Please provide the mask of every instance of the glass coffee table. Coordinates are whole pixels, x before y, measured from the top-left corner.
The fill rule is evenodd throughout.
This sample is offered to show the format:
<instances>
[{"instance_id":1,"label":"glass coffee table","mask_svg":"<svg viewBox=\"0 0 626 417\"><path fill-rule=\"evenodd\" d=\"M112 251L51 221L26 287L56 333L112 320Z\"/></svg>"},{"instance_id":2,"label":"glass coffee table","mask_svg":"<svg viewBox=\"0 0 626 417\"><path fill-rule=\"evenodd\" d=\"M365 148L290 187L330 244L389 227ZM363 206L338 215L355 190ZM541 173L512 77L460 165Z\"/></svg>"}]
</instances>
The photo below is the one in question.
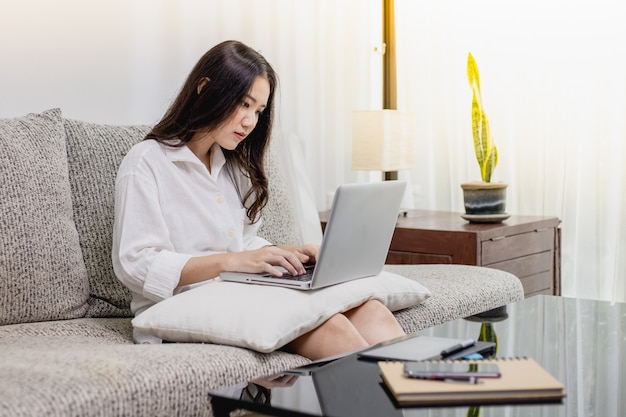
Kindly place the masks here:
<instances>
[{"instance_id":1,"label":"glass coffee table","mask_svg":"<svg viewBox=\"0 0 626 417\"><path fill-rule=\"evenodd\" d=\"M422 331L416 334L460 338L488 338L497 342L497 357L531 357L565 385L566 396L560 404L527 404L472 407L466 406L417 408L401 408L395 405L383 387L377 363L360 359L354 354L295 375L291 372L236 387L227 387L210 393L213 412L217 417L228 416L235 410L248 410L262 415L283 416L416 416L563 416L621 416L626 414L626 304L539 295L481 315L454 321Z\"/></svg>"}]
</instances>

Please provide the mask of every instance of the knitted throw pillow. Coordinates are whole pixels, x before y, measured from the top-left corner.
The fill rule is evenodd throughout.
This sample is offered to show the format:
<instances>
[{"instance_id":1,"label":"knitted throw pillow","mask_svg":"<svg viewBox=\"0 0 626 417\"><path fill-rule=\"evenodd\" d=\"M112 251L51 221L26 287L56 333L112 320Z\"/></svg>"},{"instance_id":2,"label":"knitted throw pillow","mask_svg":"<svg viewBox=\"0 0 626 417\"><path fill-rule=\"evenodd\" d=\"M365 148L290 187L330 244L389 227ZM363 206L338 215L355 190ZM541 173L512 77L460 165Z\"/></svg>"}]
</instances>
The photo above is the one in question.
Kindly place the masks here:
<instances>
[{"instance_id":1,"label":"knitted throw pillow","mask_svg":"<svg viewBox=\"0 0 626 417\"><path fill-rule=\"evenodd\" d=\"M60 109L55 109L40 113L9 119L0 119L0 222L2 231L0 238L0 325L83 317L87 309L88 281L72 213L72 197L70 192L64 127Z\"/></svg>"},{"instance_id":2,"label":"knitted throw pillow","mask_svg":"<svg viewBox=\"0 0 626 417\"><path fill-rule=\"evenodd\" d=\"M65 128L67 139L70 186L73 194L74 216L86 267L90 286L88 317L107 317L132 316L130 309L131 292L115 277L111 258L114 209L115 180L119 165L128 150L143 139L149 130L149 126L118 126L101 124L65 119Z\"/></svg>"}]
</instances>

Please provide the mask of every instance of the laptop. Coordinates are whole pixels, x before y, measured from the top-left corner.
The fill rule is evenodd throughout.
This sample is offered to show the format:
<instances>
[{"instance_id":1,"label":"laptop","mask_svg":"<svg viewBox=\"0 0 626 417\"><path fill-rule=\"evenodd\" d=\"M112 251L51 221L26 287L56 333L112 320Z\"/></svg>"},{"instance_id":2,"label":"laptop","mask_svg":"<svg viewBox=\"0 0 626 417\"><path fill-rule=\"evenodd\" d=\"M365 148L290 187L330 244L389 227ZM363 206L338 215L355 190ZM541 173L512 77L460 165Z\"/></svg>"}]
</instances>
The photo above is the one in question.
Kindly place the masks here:
<instances>
[{"instance_id":1,"label":"laptop","mask_svg":"<svg viewBox=\"0 0 626 417\"><path fill-rule=\"evenodd\" d=\"M404 181L386 181L375 183L340 184L336 192L320 248L317 263L304 266L308 268L306 275L292 276L285 272L281 278L266 273L258 274L227 272L220 274L221 279L226 281L278 286L303 290L313 290L361 278L377 275L382 272L393 234L406 184Z\"/></svg>"}]
</instances>

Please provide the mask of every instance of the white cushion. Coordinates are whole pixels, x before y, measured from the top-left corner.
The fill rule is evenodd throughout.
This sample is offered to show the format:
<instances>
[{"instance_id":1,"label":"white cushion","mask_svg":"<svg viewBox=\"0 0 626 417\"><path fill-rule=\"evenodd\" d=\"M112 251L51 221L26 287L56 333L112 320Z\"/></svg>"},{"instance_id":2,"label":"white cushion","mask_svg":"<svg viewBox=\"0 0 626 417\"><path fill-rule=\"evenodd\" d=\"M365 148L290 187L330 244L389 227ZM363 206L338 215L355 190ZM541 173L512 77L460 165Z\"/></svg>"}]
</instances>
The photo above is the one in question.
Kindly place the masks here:
<instances>
[{"instance_id":1,"label":"white cushion","mask_svg":"<svg viewBox=\"0 0 626 417\"><path fill-rule=\"evenodd\" d=\"M347 311L371 299L378 299L393 312L419 303L431 296L429 290L413 280L388 272L383 272L378 276L360 279L314 291L304 291L277 287L216 281L173 296L154 305L133 319L133 326L143 331L168 341L181 342L206 342L243 347L262 352L271 352L283 346L303 334L317 327L335 314Z\"/></svg>"}]
</instances>

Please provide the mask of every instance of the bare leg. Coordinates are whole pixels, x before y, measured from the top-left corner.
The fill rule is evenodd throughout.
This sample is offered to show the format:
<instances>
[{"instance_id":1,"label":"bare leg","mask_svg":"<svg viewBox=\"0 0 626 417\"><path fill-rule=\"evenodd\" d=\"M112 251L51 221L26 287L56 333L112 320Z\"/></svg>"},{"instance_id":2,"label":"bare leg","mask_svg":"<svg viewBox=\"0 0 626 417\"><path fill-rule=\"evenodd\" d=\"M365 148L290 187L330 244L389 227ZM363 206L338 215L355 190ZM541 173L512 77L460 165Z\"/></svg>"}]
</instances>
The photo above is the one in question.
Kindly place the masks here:
<instances>
[{"instance_id":1,"label":"bare leg","mask_svg":"<svg viewBox=\"0 0 626 417\"><path fill-rule=\"evenodd\" d=\"M405 335L404 331L399 324L391 311L383 304L377 300L371 300L345 313L344 314L354 326L362 337L370 344L373 344L388 340Z\"/></svg>"},{"instance_id":2,"label":"bare leg","mask_svg":"<svg viewBox=\"0 0 626 417\"><path fill-rule=\"evenodd\" d=\"M315 329L299 337L286 346L289 350L313 360L315 360L368 346L369 344L361 335L347 317L341 314L336 314L321 325Z\"/></svg>"}]
</instances>

